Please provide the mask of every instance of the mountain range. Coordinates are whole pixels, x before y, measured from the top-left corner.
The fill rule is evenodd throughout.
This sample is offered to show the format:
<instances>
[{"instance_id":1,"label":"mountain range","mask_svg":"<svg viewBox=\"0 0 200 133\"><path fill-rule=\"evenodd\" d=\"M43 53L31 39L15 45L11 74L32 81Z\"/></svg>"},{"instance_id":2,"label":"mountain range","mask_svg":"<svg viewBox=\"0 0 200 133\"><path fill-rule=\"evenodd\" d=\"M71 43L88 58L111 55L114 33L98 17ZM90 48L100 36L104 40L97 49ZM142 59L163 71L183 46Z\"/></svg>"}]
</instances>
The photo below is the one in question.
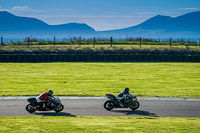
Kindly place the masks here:
<instances>
[{"instance_id":1,"label":"mountain range","mask_svg":"<svg viewBox=\"0 0 200 133\"><path fill-rule=\"evenodd\" d=\"M199 37L200 35L200 11L196 12L188 13L187 14L173 18L173 17L158 15L149 19L142 23L138 25L131 27L128 28L115 30L107 31L102 32L102 35L108 34L112 36L124 36L122 35L128 36L132 36L151 37Z\"/></svg>"},{"instance_id":2,"label":"mountain range","mask_svg":"<svg viewBox=\"0 0 200 133\"><path fill-rule=\"evenodd\" d=\"M62 37L78 35L84 35L85 33L88 35L92 35L96 33L96 31L88 25L79 23L71 23L59 25L49 25L46 23L40 20L34 18L22 17L16 16L6 11L0 11L0 35L2 35L14 37L18 37L22 36L22 37L31 35L39 37L39 36L43 37L54 36Z\"/></svg>"},{"instance_id":3,"label":"mountain range","mask_svg":"<svg viewBox=\"0 0 200 133\"><path fill-rule=\"evenodd\" d=\"M148 37L152 38L157 37L200 37L200 11L188 13L181 16L175 17L166 16L158 15L153 17L138 25L122 29L113 30L105 31L96 31L91 27L86 24L80 23L71 23L59 25L50 25L40 20L34 18L22 17L16 16L6 11L0 11L0 35L4 36L15 37L22 37L32 35L38 37L48 37L55 36L59 37L78 36L91 37L95 36L100 37L109 37L111 36L119 38L132 37Z\"/></svg>"}]
</instances>

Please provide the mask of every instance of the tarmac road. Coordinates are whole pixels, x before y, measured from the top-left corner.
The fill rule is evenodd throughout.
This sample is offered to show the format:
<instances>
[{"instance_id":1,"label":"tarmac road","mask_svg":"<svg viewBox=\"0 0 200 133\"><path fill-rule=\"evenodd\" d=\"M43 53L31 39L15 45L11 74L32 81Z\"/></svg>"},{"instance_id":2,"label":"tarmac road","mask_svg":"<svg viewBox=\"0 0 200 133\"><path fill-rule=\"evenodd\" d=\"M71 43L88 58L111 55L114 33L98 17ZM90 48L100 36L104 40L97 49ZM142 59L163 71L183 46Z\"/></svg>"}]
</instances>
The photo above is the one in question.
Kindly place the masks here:
<instances>
[{"instance_id":1,"label":"tarmac road","mask_svg":"<svg viewBox=\"0 0 200 133\"><path fill-rule=\"evenodd\" d=\"M138 110L134 111L128 108L114 109L112 111L108 111L104 109L103 105L104 103L107 99L102 97L102 98L95 99L97 98L82 98L84 99L78 98L66 98L62 99L62 102L65 107L63 111L59 113L55 113L54 111L44 112L38 112L31 114L28 113L25 109L25 107L28 103L26 99L0 99L0 116L38 116L36 115L45 116L127 116L136 117L141 116L162 117L200 117L200 100L151 100L147 99L145 100L143 99L139 100L140 104L140 106Z\"/></svg>"}]
</instances>

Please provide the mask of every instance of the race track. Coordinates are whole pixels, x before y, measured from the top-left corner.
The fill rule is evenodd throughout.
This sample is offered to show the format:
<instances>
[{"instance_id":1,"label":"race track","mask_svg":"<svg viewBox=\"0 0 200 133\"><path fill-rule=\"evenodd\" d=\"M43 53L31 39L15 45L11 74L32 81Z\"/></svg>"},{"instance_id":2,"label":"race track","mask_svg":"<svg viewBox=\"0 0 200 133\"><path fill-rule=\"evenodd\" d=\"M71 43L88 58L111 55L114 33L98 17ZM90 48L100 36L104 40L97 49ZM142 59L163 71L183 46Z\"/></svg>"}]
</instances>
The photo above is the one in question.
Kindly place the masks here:
<instances>
[{"instance_id":1,"label":"race track","mask_svg":"<svg viewBox=\"0 0 200 133\"><path fill-rule=\"evenodd\" d=\"M108 99L104 98L100 98L98 99L92 98L82 98L84 99L78 98L64 98L66 99L62 99L62 103L64 104L65 108L62 112L58 113L52 112L54 111L46 112L38 112L31 114L30 115L27 111L26 113L25 106L29 103L24 99L0 99L0 116L39 116L37 115L44 116L127 116L136 117L141 116L162 117L200 117L200 101L198 100L147 100L141 99L139 100L140 104L140 108L138 110L134 111L128 108L114 109L111 111L106 111L103 107L104 102Z\"/></svg>"}]
</instances>

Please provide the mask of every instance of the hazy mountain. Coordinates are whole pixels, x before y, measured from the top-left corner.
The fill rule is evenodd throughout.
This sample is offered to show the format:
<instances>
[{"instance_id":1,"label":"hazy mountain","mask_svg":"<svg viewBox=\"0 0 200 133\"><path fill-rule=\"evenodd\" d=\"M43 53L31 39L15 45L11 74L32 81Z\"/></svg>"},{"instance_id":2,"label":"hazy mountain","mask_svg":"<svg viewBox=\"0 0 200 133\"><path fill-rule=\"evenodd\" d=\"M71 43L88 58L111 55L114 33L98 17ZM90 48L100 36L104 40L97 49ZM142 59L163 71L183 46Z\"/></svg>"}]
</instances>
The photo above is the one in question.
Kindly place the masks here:
<instances>
[{"instance_id":1,"label":"hazy mountain","mask_svg":"<svg viewBox=\"0 0 200 133\"><path fill-rule=\"evenodd\" d=\"M89 26L85 24L76 23L72 23L59 25L49 25L42 21L34 18L22 17L16 16L8 12L4 11L0 11L0 33L1 35L14 36L27 36L31 35L36 36L64 36L62 37L78 35L79 36L85 35L83 36L92 35L97 32L92 28Z\"/></svg>"},{"instance_id":2,"label":"hazy mountain","mask_svg":"<svg viewBox=\"0 0 200 133\"><path fill-rule=\"evenodd\" d=\"M101 37L111 37L111 36L120 38L131 37L148 37L152 38L159 37L200 37L200 11L196 12L189 13L181 16L175 17L166 16L158 15L153 17L138 25L122 29L106 31L97 32L89 26L85 24L75 23L71 23L59 25L49 25L42 21L34 18L22 17L16 16L8 12L4 11L0 11L0 35L14 37L19 37L30 36L30 35L42 38L43 37L55 36L58 37L65 37L77 35L77 36L94 37L94 36Z\"/></svg>"},{"instance_id":3,"label":"hazy mountain","mask_svg":"<svg viewBox=\"0 0 200 133\"><path fill-rule=\"evenodd\" d=\"M164 16L158 15L149 19L142 23L138 25L131 27L123 29L114 30L108 31L98 32L103 36L109 36L124 37L128 37L132 36L137 37L141 36L142 37L199 37L200 35L200 11L196 12L189 13L178 17L173 18L168 16Z\"/></svg>"}]
</instances>

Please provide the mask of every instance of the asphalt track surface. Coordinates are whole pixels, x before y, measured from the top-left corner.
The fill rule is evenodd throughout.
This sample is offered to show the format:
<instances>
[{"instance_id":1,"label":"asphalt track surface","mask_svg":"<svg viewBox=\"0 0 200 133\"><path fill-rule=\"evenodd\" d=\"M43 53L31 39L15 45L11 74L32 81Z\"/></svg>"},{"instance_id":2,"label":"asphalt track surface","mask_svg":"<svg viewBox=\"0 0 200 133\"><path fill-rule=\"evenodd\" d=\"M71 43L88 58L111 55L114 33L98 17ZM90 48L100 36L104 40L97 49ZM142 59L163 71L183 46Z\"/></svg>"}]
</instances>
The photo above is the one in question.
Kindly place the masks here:
<instances>
[{"instance_id":1,"label":"asphalt track surface","mask_svg":"<svg viewBox=\"0 0 200 133\"><path fill-rule=\"evenodd\" d=\"M29 114L25 109L25 107L28 103L26 99L0 99L0 116L75 116L121 116L136 117L140 116L142 117L146 116L155 117L200 117L200 100L166 100L157 100L141 99L139 100L140 104L140 106L138 110L134 111L128 108L113 109L112 111L108 111L104 109L103 105L104 103L107 99L105 98L101 98L97 99L93 98L82 98L84 99L78 98L79 99L73 98L66 98L61 100L65 108L63 111L59 113L55 113L54 111L42 112L36 112L32 114Z\"/></svg>"}]
</instances>

